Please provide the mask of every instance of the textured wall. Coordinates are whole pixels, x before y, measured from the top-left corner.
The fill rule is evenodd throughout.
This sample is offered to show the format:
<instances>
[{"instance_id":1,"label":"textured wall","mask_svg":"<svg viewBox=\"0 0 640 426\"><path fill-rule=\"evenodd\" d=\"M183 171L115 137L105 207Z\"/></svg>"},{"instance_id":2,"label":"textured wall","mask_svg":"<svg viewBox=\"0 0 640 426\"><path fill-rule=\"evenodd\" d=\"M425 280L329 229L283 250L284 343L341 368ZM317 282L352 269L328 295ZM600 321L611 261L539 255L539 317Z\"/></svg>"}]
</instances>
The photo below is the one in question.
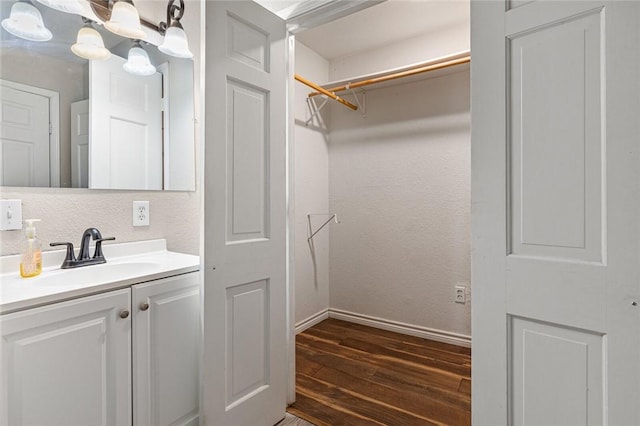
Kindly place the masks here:
<instances>
[{"instance_id":1,"label":"textured wall","mask_svg":"<svg viewBox=\"0 0 640 426\"><path fill-rule=\"evenodd\" d=\"M21 189L15 192L10 188L2 188L1 198L21 198L23 206L23 219L38 218L43 220L37 226L38 235L43 243L43 250L50 250L49 243L56 241L69 241L78 246L82 233L87 227L97 227L105 237L114 236L118 242L134 241L161 238L166 238L170 250L198 255L199 241L199 194L195 192L160 192L106 191L79 189L53 189L45 188ZM132 227L132 204L133 200L148 200L150 204L150 227ZM1 255L19 254L22 237L22 231L2 231Z\"/></svg>"},{"instance_id":2,"label":"textured wall","mask_svg":"<svg viewBox=\"0 0 640 426\"><path fill-rule=\"evenodd\" d=\"M470 49L470 25L468 19L448 27L442 28L437 31L424 34L372 50L362 52L350 56L332 60L330 66L330 81L336 81L349 78L388 70L418 63Z\"/></svg>"},{"instance_id":3,"label":"textured wall","mask_svg":"<svg viewBox=\"0 0 640 426\"><path fill-rule=\"evenodd\" d=\"M331 228L330 255L330 307L434 329L470 335L470 305L454 304L453 299L455 283L470 281L470 76L468 70L440 77L378 89L369 88L366 98L367 110L365 117L333 103L330 110L331 127L329 157L330 209L340 215L342 223Z\"/></svg>"},{"instance_id":4,"label":"textured wall","mask_svg":"<svg viewBox=\"0 0 640 426\"><path fill-rule=\"evenodd\" d=\"M102 231L103 236L115 236L119 242L133 241L160 238L166 238L170 250L199 255L201 188L198 180L195 192L162 192L106 191L64 188L0 188L0 199L18 198L23 200L23 219L32 218L43 219L37 228L45 250L49 249L48 244L54 241L71 241L78 245L84 228L95 226ZM200 122L200 29L201 3L197 0L187 0L185 14L182 23L188 35L190 49L194 53L195 87L195 114L197 122ZM132 227L132 204L134 200L150 200L150 227ZM17 231L1 231L0 236L0 255L15 254L19 252L23 232ZM198 170L201 165L200 159L201 127L197 124L195 129L196 157L196 166ZM146 7L153 7L158 16L166 16L166 3L147 2Z\"/></svg>"},{"instance_id":5,"label":"textured wall","mask_svg":"<svg viewBox=\"0 0 640 426\"><path fill-rule=\"evenodd\" d=\"M294 88L294 103L295 127L293 148L294 152L294 169L295 249L295 322L297 323L329 307L329 230L325 229L314 237L312 247L306 241L309 235L307 213L327 213L329 209L328 182L328 153L326 123L326 118L324 114L319 119L315 119L309 126L305 126L305 122L310 116L306 101L310 88L296 81ZM305 46L297 42L295 60L295 72L312 81L326 82L328 77L328 62ZM317 227L326 217L313 217L313 225Z\"/></svg>"}]
</instances>

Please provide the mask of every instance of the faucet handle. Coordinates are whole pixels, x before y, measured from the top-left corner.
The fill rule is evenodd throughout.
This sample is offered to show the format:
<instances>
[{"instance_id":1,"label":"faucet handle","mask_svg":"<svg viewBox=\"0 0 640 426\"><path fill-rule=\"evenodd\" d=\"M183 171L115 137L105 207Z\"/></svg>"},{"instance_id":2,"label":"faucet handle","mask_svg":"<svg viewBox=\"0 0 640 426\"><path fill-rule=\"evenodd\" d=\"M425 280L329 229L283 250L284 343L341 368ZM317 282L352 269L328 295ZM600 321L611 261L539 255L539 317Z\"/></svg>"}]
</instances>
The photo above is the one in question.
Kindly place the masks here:
<instances>
[{"instance_id":1,"label":"faucet handle","mask_svg":"<svg viewBox=\"0 0 640 426\"><path fill-rule=\"evenodd\" d=\"M73 243L67 242L53 242L49 244L51 247L64 245L66 248L66 253L65 258L61 266L61 269L71 268L76 260L74 250Z\"/></svg>"},{"instance_id":2,"label":"faucet handle","mask_svg":"<svg viewBox=\"0 0 640 426\"><path fill-rule=\"evenodd\" d=\"M105 238L99 238L95 240L96 244L93 258L100 258L104 259L104 256L102 252L102 242L105 241L111 241L117 239L114 237L109 237Z\"/></svg>"}]
</instances>

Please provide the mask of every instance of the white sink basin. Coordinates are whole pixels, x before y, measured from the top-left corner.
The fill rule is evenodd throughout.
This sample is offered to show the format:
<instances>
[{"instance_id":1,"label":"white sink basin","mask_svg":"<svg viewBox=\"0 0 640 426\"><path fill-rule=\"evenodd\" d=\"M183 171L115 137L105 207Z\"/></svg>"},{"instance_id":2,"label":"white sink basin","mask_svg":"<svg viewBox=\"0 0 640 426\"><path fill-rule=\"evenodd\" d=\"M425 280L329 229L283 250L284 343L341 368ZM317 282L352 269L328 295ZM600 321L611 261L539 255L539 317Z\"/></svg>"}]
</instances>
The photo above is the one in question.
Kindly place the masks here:
<instances>
[{"instance_id":1,"label":"white sink basin","mask_svg":"<svg viewBox=\"0 0 640 426\"><path fill-rule=\"evenodd\" d=\"M66 269L54 269L35 277L27 279L35 285L44 286L51 286L80 287L85 286L89 283L101 283L117 281L128 278L132 276L145 276L161 270L162 264L155 262L129 262L113 263L109 262L102 264L85 266L76 268Z\"/></svg>"},{"instance_id":2,"label":"white sink basin","mask_svg":"<svg viewBox=\"0 0 640 426\"><path fill-rule=\"evenodd\" d=\"M200 261L198 256L167 251L165 240L152 240L143 242L114 244L103 246L107 263L68 269L59 269L64 255L63 251L51 252L43 252L43 262L45 266L41 274L35 277L21 278L18 272L19 255L0 258L0 265L4 266L3 272L0 276L0 315L40 305L129 286L137 283L155 280L183 273L197 271Z\"/></svg>"}]
</instances>

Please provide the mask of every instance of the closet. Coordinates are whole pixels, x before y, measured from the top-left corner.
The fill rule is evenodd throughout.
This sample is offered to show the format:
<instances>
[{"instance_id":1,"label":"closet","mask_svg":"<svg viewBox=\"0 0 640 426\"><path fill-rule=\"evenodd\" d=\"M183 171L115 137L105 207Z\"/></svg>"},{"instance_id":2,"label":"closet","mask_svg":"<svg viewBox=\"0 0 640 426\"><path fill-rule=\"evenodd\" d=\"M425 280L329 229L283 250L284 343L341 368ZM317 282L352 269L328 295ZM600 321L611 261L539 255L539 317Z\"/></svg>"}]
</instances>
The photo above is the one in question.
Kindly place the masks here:
<instances>
[{"instance_id":1,"label":"closet","mask_svg":"<svg viewBox=\"0 0 640 426\"><path fill-rule=\"evenodd\" d=\"M469 4L464 2L410 2L388 1L316 28L296 34L294 91L292 109L295 118L292 149L292 187L295 225L294 276L296 333L330 317L463 346L470 346L470 103Z\"/></svg>"}]
</instances>

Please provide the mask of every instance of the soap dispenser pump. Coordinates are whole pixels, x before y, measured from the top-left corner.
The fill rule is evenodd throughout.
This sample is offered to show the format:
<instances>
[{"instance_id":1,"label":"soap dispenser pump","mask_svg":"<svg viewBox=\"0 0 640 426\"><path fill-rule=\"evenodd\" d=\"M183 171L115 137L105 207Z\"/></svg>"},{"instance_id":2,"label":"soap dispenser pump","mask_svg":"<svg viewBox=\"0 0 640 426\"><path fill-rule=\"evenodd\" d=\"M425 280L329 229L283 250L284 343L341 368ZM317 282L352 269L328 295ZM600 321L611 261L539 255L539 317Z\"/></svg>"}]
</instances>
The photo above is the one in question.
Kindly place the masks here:
<instances>
[{"instance_id":1,"label":"soap dispenser pump","mask_svg":"<svg viewBox=\"0 0 640 426\"><path fill-rule=\"evenodd\" d=\"M22 254L20 264L20 275L24 278L33 277L39 275L42 270L42 261L41 242L37 237L34 222L39 222L41 219L27 219L25 222L25 239L23 245Z\"/></svg>"}]
</instances>

